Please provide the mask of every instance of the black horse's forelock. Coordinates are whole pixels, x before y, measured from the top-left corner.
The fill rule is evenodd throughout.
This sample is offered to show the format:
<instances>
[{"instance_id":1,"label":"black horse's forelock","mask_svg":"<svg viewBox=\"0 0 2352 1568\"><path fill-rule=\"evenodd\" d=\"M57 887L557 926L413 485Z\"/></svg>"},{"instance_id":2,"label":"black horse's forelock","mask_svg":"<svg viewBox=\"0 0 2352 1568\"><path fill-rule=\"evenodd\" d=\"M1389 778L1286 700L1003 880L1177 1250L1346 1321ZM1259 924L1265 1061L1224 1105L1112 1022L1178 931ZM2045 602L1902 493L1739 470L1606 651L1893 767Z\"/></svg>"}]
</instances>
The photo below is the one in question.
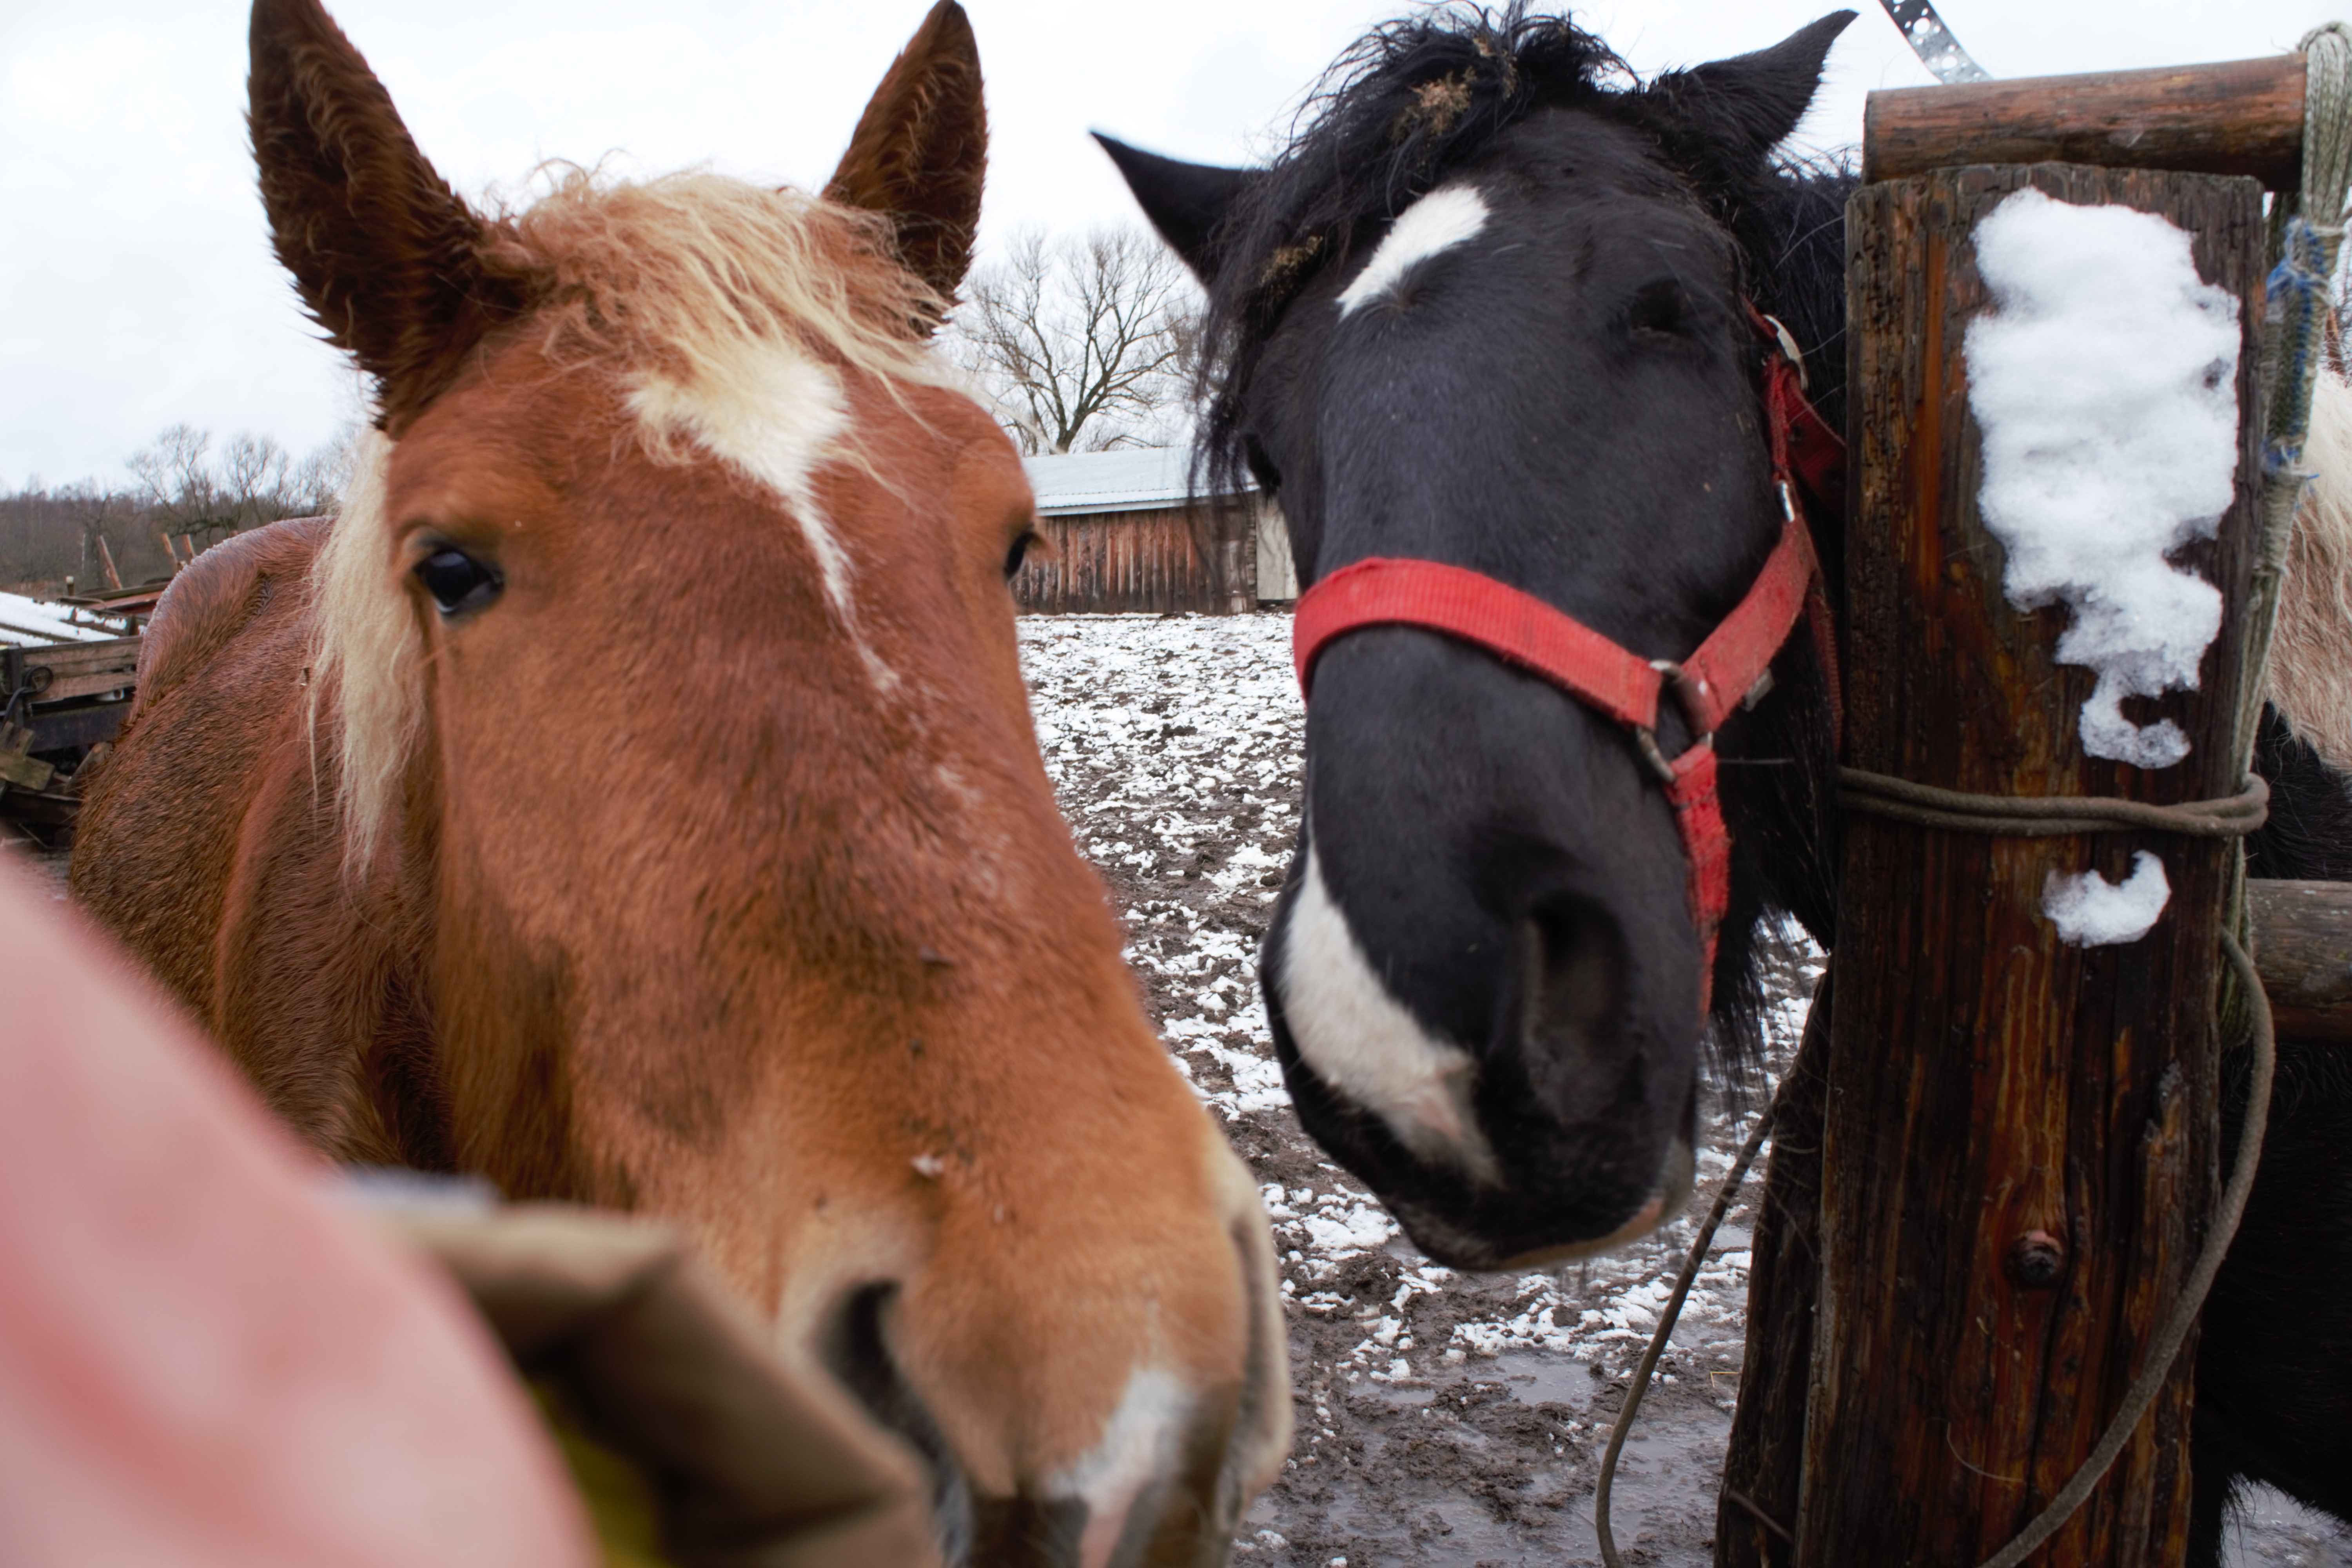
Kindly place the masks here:
<instances>
[{"instance_id":1,"label":"black horse's forelock","mask_svg":"<svg viewBox=\"0 0 2352 1568\"><path fill-rule=\"evenodd\" d=\"M1291 298L1316 272L1346 261L1359 239L1395 216L1504 131L1540 106L1601 102L1613 82L1633 85L1633 72L1607 45L1561 16L1528 16L1525 0L1513 0L1499 11L1467 2L1447 5L1381 26L1341 56L1302 107L1290 145L1245 190L1214 236L1215 271L1207 283L1199 392L1205 405L1199 454L1206 494L1236 494L1249 478L1241 413L1259 356Z\"/></svg>"},{"instance_id":2,"label":"black horse's forelock","mask_svg":"<svg viewBox=\"0 0 2352 1568\"><path fill-rule=\"evenodd\" d=\"M1317 273L1346 263L1358 247L1532 111L1553 107L1590 109L1653 136L1665 162L1736 237L1743 273L1769 277L1788 260L1817 277L1843 277L1841 205L1853 176L1842 164L1817 163L1730 167L1708 154L1731 137L1739 107L1696 89L1688 74L1666 72L1645 86L1621 56L1563 14L1528 15L1528 0L1511 0L1500 9L1457 0L1377 27L1339 58L1302 108L1289 145L1244 189L1213 237L1196 390L1203 406L1195 479L1202 495L1238 495L1250 479L1243 415L1259 359L1291 300ZM1820 320L1791 330L1842 335L1842 289L1832 315L1806 310ZM1828 232L1831 272L1817 271L1821 233ZM1819 202L1791 204L1791 194L1833 192Z\"/></svg>"},{"instance_id":3,"label":"black horse's forelock","mask_svg":"<svg viewBox=\"0 0 2352 1568\"><path fill-rule=\"evenodd\" d=\"M1850 162L1831 157L1756 161L1742 168L1710 162L1712 114L1728 112L1671 74L1643 88L1622 58L1563 16L1529 16L1522 0L1496 11L1468 3L1438 7L1375 29L1341 58L1307 102L1291 144L1243 193L1213 237L1199 387L1204 405L1194 482L1203 495L1239 495L1250 480L1245 411L1258 361L1293 297L1315 276L1378 237L1385 225L1535 110L1553 106L1590 110L1653 136L1664 160L1732 237L1743 289L1787 327L1807 358L1813 400L1832 428L1843 428L1844 406L1843 202L1856 182ZM1752 830L1715 974L1712 1044L1718 1066L1733 1073L1760 1056L1762 921L1780 908L1825 907L1836 846L1801 829ZM1782 753L1794 771L1771 782L1793 796L1789 820L1823 822L1814 804L1834 797L1800 715L1791 712ZM1815 533L1831 582L1837 583L1841 519L1815 519Z\"/></svg>"}]
</instances>

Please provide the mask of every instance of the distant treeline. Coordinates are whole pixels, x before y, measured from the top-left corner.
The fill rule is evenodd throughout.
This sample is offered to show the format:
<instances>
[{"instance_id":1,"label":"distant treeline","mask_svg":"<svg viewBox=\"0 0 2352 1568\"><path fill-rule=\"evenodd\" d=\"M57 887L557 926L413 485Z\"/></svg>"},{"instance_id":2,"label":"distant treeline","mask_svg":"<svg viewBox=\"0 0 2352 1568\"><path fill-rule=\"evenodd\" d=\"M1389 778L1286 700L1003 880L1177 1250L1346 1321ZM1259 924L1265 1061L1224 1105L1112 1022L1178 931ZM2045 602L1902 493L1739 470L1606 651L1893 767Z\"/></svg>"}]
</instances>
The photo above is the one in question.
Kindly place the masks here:
<instances>
[{"instance_id":1,"label":"distant treeline","mask_svg":"<svg viewBox=\"0 0 2352 1568\"><path fill-rule=\"evenodd\" d=\"M197 550L227 535L278 519L332 512L348 477L351 445L349 435L296 462L271 438L239 435L215 447L210 433L183 425L171 426L129 461L134 483L113 488L89 481L52 488L35 480L13 494L0 494L0 587L47 596L62 593L70 576L79 594L103 591L108 585L100 541L125 586L171 574L164 537L184 555L184 535Z\"/></svg>"}]
</instances>

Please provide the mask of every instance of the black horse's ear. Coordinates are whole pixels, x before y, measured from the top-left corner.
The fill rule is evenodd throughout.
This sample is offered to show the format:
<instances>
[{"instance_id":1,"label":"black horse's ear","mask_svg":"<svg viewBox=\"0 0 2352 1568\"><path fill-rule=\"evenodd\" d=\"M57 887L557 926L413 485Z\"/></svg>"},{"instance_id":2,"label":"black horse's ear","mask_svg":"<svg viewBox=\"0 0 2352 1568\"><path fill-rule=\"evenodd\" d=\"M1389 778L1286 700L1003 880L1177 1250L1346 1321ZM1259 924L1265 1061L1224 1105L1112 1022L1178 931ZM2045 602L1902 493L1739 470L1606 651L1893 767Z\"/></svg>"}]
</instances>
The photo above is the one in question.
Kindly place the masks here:
<instances>
[{"instance_id":1,"label":"black horse's ear","mask_svg":"<svg viewBox=\"0 0 2352 1568\"><path fill-rule=\"evenodd\" d=\"M1258 175L1253 171L1184 163L1139 150L1097 132L1094 135L1114 162L1153 226L1204 284L1213 279L1220 263L1219 229L1236 200Z\"/></svg>"},{"instance_id":2,"label":"black horse's ear","mask_svg":"<svg viewBox=\"0 0 2352 1568\"><path fill-rule=\"evenodd\" d=\"M1737 174L1742 165L1753 165L1792 132L1812 100L1831 47L1857 14L1843 9L1822 17L1769 48L1659 77L1643 92L1655 113L1672 128L1676 139L1714 156L1727 174Z\"/></svg>"},{"instance_id":3,"label":"black horse's ear","mask_svg":"<svg viewBox=\"0 0 2352 1568\"><path fill-rule=\"evenodd\" d=\"M987 127L979 54L970 20L957 0L938 0L870 99L824 194L828 198L882 215L891 220L901 260L945 301L951 302L971 265L980 214L987 151Z\"/></svg>"},{"instance_id":4,"label":"black horse's ear","mask_svg":"<svg viewBox=\"0 0 2352 1568\"><path fill-rule=\"evenodd\" d=\"M484 225L427 163L408 134L383 87L317 0L255 0L250 21L249 128L277 256L290 272L311 317L377 381L379 424L395 433L452 380L483 334L526 308L526 280L495 274L483 262Z\"/></svg>"}]
</instances>

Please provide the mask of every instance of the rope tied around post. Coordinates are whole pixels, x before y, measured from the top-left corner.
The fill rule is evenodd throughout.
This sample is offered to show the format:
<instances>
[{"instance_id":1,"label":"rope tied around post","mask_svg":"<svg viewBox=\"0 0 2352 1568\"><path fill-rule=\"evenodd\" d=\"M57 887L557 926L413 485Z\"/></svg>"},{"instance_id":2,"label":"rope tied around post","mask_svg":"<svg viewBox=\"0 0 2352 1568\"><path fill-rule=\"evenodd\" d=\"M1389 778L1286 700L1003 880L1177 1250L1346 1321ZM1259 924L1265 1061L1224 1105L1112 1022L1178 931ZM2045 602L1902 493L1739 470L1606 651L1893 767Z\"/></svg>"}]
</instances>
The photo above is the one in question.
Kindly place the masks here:
<instances>
[{"instance_id":1,"label":"rope tied around post","mask_svg":"<svg viewBox=\"0 0 2352 1568\"><path fill-rule=\"evenodd\" d=\"M2300 190L2282 195L2273 208L2261 363L2264 419L2259 523L2251 591L2242 627L2242 686L2233 739L2248 783L2236 796L2165 806L2114 798L1991 796L1945 790L1863 770L1841 768L1838 803L1845 810L1937 830L2030 837L2139 830L2205 838L2241 838L2262 826L2267 815L2268 786L2249 772L2268 678L2269 652L2294 521L2310 475L2304 466L2313 383L2325 353L2326 320L2345 235L2347 187L2352 187L2352 28L2339 21L2311 30L2296 47L2305 58L2306 85ZM2253 1183L2266 1128L2276 1059L2275 1028L2270 1005L2244 942L2243 857L2240 857L2218 941L2242 1002L2254 1062L2237 1154L2198 1260L2147 1351L2147 1360L2094 1449L2050 1503L1981 1568L2015 1568L2065 1525L2109 1472L2168 1378L2233 1239ZM1622 1568L1608 1515L1617 1457L1698 1268L1781 1106L1776 1096L1718 1193L1625 1396L1604 1458L1596 1502L1596 1531L1606 1568ZM1732 1500L1794 1549L1794 1534L1743 1496Z\"/></svg>"},{"instance_id":2,"label":"rope tied around post","mask_svg":"<svg viewBox=\"0 0 2352 1568\"><path fill-rule=\"evenodd\" d=\"M2115 797L2008 796L1970 794L1916 784L1897 777L1849 767L1840 767L1838 802L1843 810L1933 828L2003 837L2042 837L2116 831L2148 830L2207 838L2241 837L2260 828L2267 818L2268 782L2253 774L2237 795L2221 799L2161 805Z\"/></svg>"},{"instance_id":3,"label":"rope tied around post","mask_svg":"<svg viewBox=\"0 0 2352 1568\"><path fill-rule=\"evenodd\" d=\"M2251 956L2226 925L2220 934L2221 952L2247 996L2256 1057L2237 1157L2205 1242L2179 1298L2150 1344L2148 1355L2096 1447L2048 1506L1982 1568L2014 1568L2073 1517L2112 1468L2168 1377L2237 1230L2259 1162L2275 1062L2275 1040L2271 1011ZM1935 829L2000 837L2054 837L2147 829L2203 838L2240 838L2260 828L2267 818L2268 783L2251 773L2239 794L2223 799L2160 805L2114 797L2002 796L1947 790L1863 770L1841 766L1839 802L1847 810ZM1619 1454L1699 1267L1780 1109L1776 1095L1730 1170L1688 1254L1612 1429L1596 1494L1594 1523L1606 1568L1622 1568L1610 1522L1610 1501ZM1776 1533L1790 1533L1743 1499L1744 1505Z\"/></svg>"}]
</instances>

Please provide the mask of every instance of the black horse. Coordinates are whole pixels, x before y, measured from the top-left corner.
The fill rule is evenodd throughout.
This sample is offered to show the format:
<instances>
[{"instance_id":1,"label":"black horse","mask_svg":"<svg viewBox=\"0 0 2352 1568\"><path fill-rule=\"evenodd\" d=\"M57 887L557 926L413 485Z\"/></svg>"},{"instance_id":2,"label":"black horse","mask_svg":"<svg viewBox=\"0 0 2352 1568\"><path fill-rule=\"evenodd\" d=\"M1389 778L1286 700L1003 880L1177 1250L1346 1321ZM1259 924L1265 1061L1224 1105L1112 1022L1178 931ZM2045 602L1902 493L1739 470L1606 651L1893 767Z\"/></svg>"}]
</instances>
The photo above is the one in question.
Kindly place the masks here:
<instances>
[{"instance_id":1,"label":"black horse","mask_svg":"<svg viewBox=\"0 0 2352 1568\"><path fill-rule=\"evenodd\" d=\"M1426 14L1373 33L1335 69L1303 132L1268 169L1182 164L1105 140L1143 208L1207 288L1206 459L1218 489L1247 474L1280 500L1305 585L1373 556L1467 567L1544 602L1645 659L1685 659L1755 583L1783 528L1761 429L1766 339L1750 301L1806 345L1821 414L1843 427L1843 202L1851 177L1775 162L1851 12L1827 16L1772 48L1641 82L1596 37L1514 8ZM1648 755L1623 724L1457 638L1391 626L1335 641L1311 669L1305 826L1264 956L1264 989L1290 1090L1309 1131L1374 1189L1432 1256L1467 1268L1518 1266L1594 1251L1677 1212L1689 1184L1702 1042L1699 999L1711 984L1716 1040L1752 1041L1758 931L1782 911L1833 948L1837 840L1831 686L1813 638L1793 636L1716 741L1733 849L1728 909L1712 973L1686 898L1685 847L1652 764L1692 742L1667 703ZM2261 1180L2205 1319L2195 1413L2196 1562L2216 1562L2226 1500L2249 1477L2352 1518L2352 1053L2285 1040ZM2352 795L2273 717L2260 751L2275 822L2250 848L2259 876L2352 877ZM1839 580L1837 518L1814 517L1828 581Z\"/></svg>"}]
</instances>

